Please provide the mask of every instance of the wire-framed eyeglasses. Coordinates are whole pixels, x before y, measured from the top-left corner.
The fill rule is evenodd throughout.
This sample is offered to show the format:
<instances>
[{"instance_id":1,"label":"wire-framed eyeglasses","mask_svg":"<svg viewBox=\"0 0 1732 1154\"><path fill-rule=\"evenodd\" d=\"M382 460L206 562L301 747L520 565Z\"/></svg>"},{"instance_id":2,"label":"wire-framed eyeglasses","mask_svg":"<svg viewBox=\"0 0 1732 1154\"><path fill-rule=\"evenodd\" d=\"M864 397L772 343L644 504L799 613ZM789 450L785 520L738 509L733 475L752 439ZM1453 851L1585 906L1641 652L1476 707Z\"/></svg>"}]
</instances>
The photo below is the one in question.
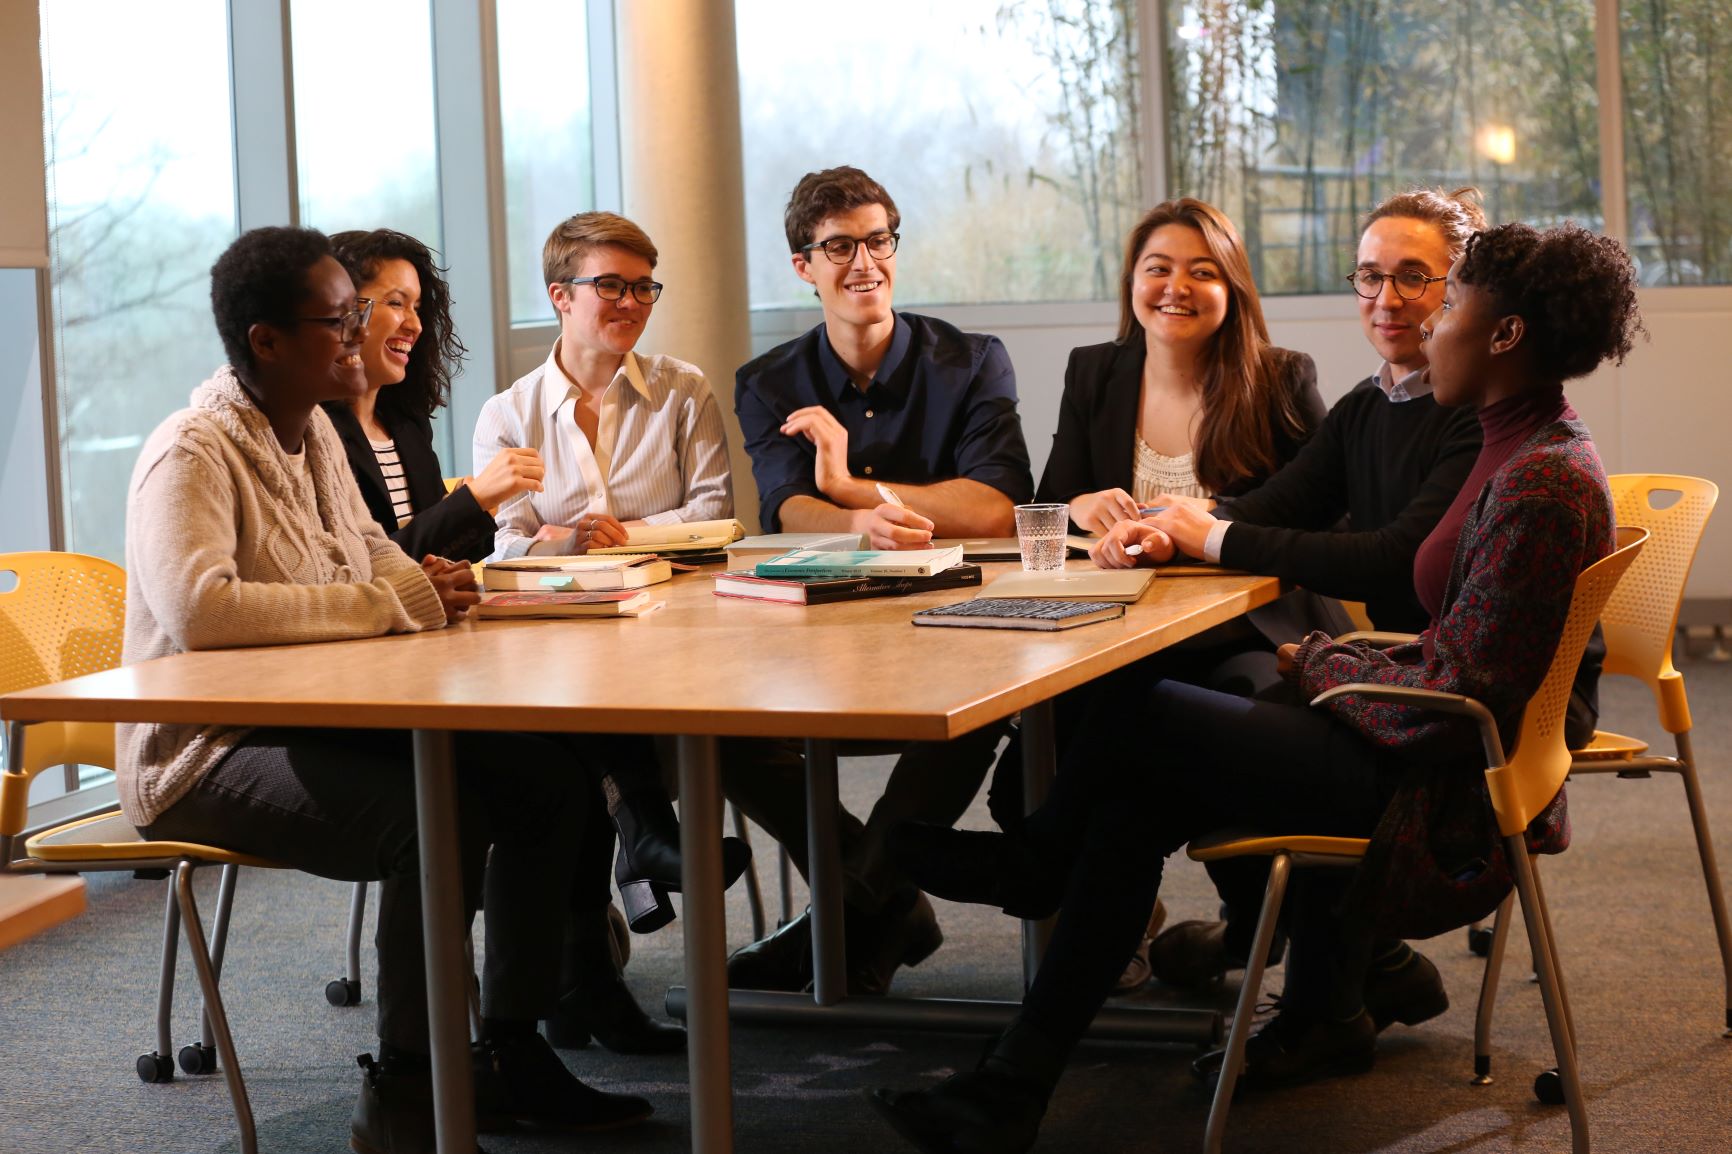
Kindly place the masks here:
<instances>
[{"instance_id":1,"label":"wire-framed eyeglasses","mask_svg":"<svg viewBox=\"0 0 1732 1154\"><path fill-rule=\"evenodd\" d=\"M356 307L336 317L301 317L291 318L290 323L313 323L336 328L340 343L347 344L356 340L366 329L370 321L375 302L368 298L357 298Z\"/></svg>"},{"instance_id":2,"label":"wire-framed eyeglasses","mask_svg":"<svg viewBox=\"0 0 1732 1154\"><path fill-rule=\"evenodd\" d=\"M1386 273L1374 268L1359 268L1346 275L1356 294L1367 299L1375 299L1381 294L1385 280L1393 282L1397 296L1404 300L1412 301L1422 296L1430 285L1446 280L1447 276L1429 276L1418 269L1406 269L1396 273Z\"/></svg>"},{"instance_id":3,"label":"wire-framed eyeglasses","mask_svg":"<svg viewBox=\"0 0 1732 1154\"><path fill-rule=\"evenodd\" d=\"M635 301L644 305L651 305L657 301L663 290L663 284L652 280L630 282L614 274L588 277L570 278L563 283L570 285L590 285L601 300L612 302L622 300L628 289Z\"/></svg>"},{"instance_id":4,"label":"wire-framed eyeglasses","mask_svg":"<svg viewBox=\"0 0 1732 1154\"><path fill-rule=\"evenodd\" d=\"M874 233L864 238L837 236L803 246L799 251L803 255L809 256L814 249L822 249L825 255L833 264L844 265L853 262L858 246L863 245L874 260L884 261L894 255L898 247L900 236L897 232L884 231Z\"/></svg>"}]
</instances>

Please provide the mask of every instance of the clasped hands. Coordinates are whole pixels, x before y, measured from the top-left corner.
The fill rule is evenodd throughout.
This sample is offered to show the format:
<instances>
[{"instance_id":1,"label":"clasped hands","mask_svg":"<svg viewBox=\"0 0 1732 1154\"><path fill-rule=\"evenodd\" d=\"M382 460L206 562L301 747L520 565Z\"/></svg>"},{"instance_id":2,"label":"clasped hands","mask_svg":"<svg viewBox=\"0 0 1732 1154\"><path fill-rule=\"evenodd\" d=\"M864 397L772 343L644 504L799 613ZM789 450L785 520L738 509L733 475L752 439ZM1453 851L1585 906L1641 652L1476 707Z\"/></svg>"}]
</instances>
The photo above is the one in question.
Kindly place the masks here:
<instances>
[{"instance_id":1,"label":"clasped hands","mask_svg":"<svg viewBox=\"0 0 1732 1154\"><path fill-rule=\"evenodd\" d=\"M464 617L469 607L479 603L480 594L471 565L465 562L448 560L428 553L421 561L421 567L439 598L448 624L455 623Z\"/></svg>"},{"instance_id":2,"label":"clasped hands","mask_svg":"<svg viewBox=\"0 0 1732 1154\"><path fill-rule=\"evenodd\" d=\"M1090 557L1100 568L1119 569L1169 562L1178 552L1194 558L1203 558L1203 546L1216 519L1210 511L1215 503L1209 499L1163 494L1153 500L1155 512L1143 517L1137 503L1123 489L1111 489L1083 495L1070 502L1072 520L1084 529L1105 534L1090 548Z\"/></svg>"},{"instance_id":3,"label":"clasped hands","mask_svg":"<svg viewBox=\"0 0 1732 1154\"><path fill-rule=\"evenodd\" d=\"M854 477L848 470L848 431L823 406L809 406L792 412L779 429L786 436L803 436L815 446L814 481L818 489L835 505L853 512L850 528L866 537L869 548L882 550L917 549L930 545L935 523L909 508L889 502L876 502L863 494L874 493L873 483Z\"/></svg>"}]
</instances>

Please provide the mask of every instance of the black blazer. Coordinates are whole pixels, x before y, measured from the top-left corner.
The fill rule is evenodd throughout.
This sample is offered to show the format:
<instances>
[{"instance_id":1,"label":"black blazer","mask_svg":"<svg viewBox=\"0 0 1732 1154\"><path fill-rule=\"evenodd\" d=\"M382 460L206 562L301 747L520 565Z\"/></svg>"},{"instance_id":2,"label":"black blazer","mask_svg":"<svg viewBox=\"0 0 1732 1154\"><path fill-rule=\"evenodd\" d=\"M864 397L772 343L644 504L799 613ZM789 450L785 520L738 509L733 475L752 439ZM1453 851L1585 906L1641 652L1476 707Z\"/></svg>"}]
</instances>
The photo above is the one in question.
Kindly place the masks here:
<instances>
[{"instance_id":1,"label":"black blazer","mask_svg":"<svg viewBox=\"0 0 1732 1154\"><path fill-rule=\"evenodd\" d=\"M321 406L330 417L344 445L349 464L371 515L407 555L418 561L429 553L453 560L480 561L494 550L495 518L479 506L468 485L446 495L440 463L433 449L430 417L378 411L378 418L392 438L407 478L413 517L406 526L399 526L382 471L367 436L349 406L341 402L326 402Z\"/></svg>"},{"instance_id":2,"label":"black blazer","mask_svg":"<svg viewBox=\"0 0 1732 1154\"><path fill-rule=\"evenodd\" d=\"M1135 442L1146 341L1133 338L1122 345L1112 342L1073 349L1067 367L1058 426L1035 499L1039 503L1065 503L1081 494L1112 488L1131 489L1134 475ZM1276 468L1291 458L1322 422L1326 411L1317 388L1315 366L1309 355L1276 348L1277 388L1289 396L1305 427L1299 437L1276 431ZM1256 487L1266 476L1244 477L1215 496L1232 496Z\"/></svg>"}]
</instances>

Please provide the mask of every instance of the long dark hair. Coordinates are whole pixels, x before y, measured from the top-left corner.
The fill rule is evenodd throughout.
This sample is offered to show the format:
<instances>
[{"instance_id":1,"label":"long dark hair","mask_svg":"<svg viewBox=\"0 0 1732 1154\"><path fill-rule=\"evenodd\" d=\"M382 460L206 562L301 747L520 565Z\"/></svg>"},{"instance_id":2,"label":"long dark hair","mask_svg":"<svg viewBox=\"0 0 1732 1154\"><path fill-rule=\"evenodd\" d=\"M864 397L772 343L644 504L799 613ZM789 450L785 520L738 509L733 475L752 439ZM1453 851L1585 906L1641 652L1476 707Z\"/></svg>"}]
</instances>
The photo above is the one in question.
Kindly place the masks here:
<instances>
[{"instance_id":1,"label":"long dark hair","mask_svg":"<svg viewBox=\"0 0 1732 1154\"><path fill-rule=\"evenodd\" d=\"M380 391L377 408L409 415L429 416L449 402L452 375L468 352L455 332L451 317L449 288L430 248L415 238L387 228L369 231L354 230L335 233L330 238L334 254L345 267L358 289L374 277L384 262L397 259L408 261L418 274L421 292L419 317L424 334L412 347L404 381Z\"/></svg>"},{"instance_id":2,"label":"long dark hair","mask_svg":"<svg viewBox=\"0 0 1732 1154\"><path fill-rule=\"evenodd\" d=\"M1179 224L1199 232L1229 287L1227 314L1203 355L1202 415L1194 448L1193 470L1199 482L1211 491L1220 492L1248 477L1269 475L1281 464L1274 441L1277 427L1298 438L1306 429L1290 395L1275 387L1280 369L1269 336L1246 252L1232 221L1215 206L1188 197L1158 204L1141 219L1128 237L1121 279L1121 312L1117 343L1144 336L1132 307L1132 289L1137 260L1150 235L1164 225Z\"/></svg>"}]
</instances>

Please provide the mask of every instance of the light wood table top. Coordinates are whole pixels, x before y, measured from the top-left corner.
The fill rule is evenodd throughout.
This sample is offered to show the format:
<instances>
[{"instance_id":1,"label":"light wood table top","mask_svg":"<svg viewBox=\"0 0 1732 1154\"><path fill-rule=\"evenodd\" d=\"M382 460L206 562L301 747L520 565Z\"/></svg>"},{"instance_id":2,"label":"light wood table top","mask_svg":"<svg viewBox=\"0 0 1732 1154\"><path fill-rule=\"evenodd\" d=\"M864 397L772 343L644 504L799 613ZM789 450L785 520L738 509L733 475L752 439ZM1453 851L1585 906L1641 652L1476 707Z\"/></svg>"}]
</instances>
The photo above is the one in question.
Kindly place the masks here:
<instances>
[{"instance_id":1,"label":"light wood table top","mask_svg":"<svg viewBox=\"0 0 1732 1154\"><path fill-rule=\"evenodd\" d=\"M985 587L806 607L715 597L712 566L650 589L666 606L641 619L470 621L446 630L338 643L187 653L0 697L0 718L29 721L68 720L475 730L590 731L747 736L945 740L1006 716L1270 601L1279 593L1278 581L1257 577L1158 577L1123 619L1057 632L917 627L909 619L914 610L990 594L992 577L1014 566L987 565Z\"/></svg>"}]
</instances>

